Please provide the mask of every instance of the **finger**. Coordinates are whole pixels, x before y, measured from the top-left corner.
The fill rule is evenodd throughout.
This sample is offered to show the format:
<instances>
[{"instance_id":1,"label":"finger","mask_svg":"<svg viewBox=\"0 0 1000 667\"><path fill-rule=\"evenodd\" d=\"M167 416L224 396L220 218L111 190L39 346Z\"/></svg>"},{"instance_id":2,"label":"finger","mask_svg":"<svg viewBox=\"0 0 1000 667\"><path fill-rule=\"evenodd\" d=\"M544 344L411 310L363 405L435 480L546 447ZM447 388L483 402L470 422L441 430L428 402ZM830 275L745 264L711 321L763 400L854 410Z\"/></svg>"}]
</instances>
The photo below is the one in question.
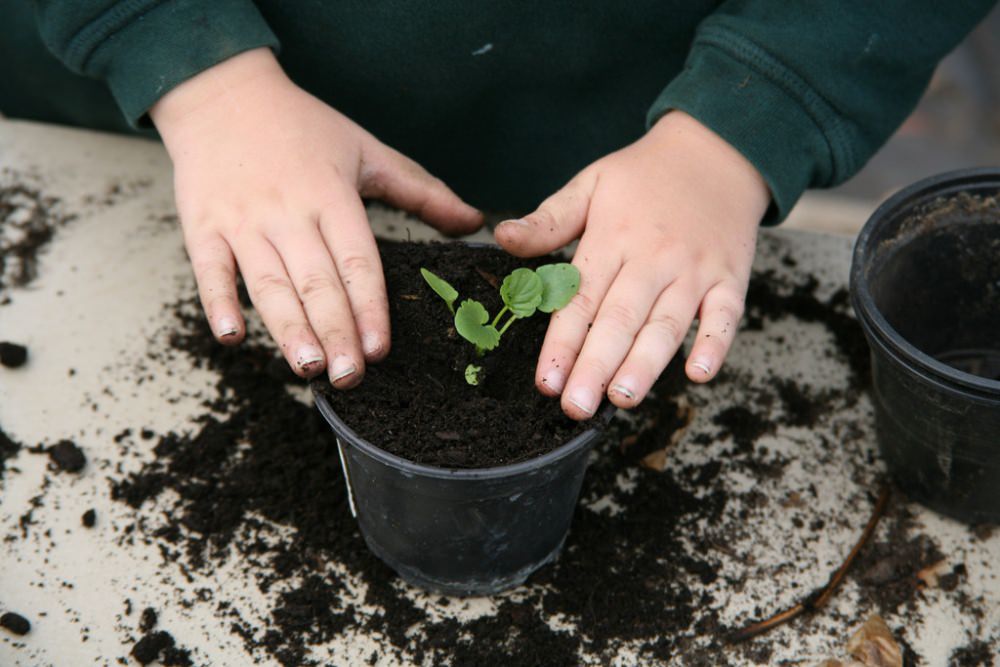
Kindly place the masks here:
<instances>
[{"instance_id":1,"label":"finger","mask_svg":"<svg viewBox=\"0 0 1000 667\"><path fill-rule=\"evenodd\" d=\"M701 383L709 381L717 375L732 345L743 313L746 289L744 285L723 282L713 287L705 296L700 309L700 322L695 340L686 365L686 373L692 381Z\"/></svg>"},{"instance_id":2,"label":"finger","mask_svg":"<svg viewBox=\"0 0 1000 667\"><path fill-rule=\"evenodd\" d=\"M352 387L359 383L364 373L364 361L352 308L333 259L317 226L308 226L282 236L273 242L291 278L292 284L303 307L311 330L318 338L325 354L330 381L338 388L344 389Z\"/></svg>"},{"instance_id":3,"label":"finger","mask_svg":"<svg viewBox=\"0 0 1000 667\"><path fill-rule=\"evenodd\" d=\"M676 281L661 293L640 330L625 360L612 378L608 392L609 399L618 407L631 408L640 403L681 346L697 310L699 293L682 281Z\"/></svg>"},{"instance_id":4,"label":"finger","mask_svg":"<svg viewBox=\"0 0 1000 667\"><path fill-rule=\"evenodd\" d=\"M520 219L503 221L497 226L494 233L497 241L507 252L519 257L532 257L545 254L562 247L582 235L585 226L592 193L596 183L596 171L586 170L572 179L567 185L544 201L534 212Z\"/></svg>"},{"instance_id":5,"label":"finger","mask_svg":"<svg viewBox=\"0 0 1000 667\"><path fill-rule=\"evenodd\" d=\"M252 302L292 369L302 377L312 377L321 371L325 364L325 356L309 324L304 311L283 263L272 245L263 236L243 237L234 247L236 258Z\"/></svg>"},{"instance_id":6,"label":"finger","mask_svg":"<svg viewBox=\"0 0 1000 667\"><path fill-rule=\"evenodd\" d=\"M600 306L593 324L590 328L580 353L574 364L562 396L563 409L571 418L584 419L594 415L612 377L622 364L663 289L673 281L674 277L667 263L651 264L632 262L622 267ZM687 323L677 322L677 327L690 325L690 319Z\"/></svg>"},{"instance_id":7,"label":"finger","mask_svg":"<svg viewBox=\"0 0 1000 667\"><path fill-rule=\"evenodd\" d=\"M543 394L553 396L561 394L599 307L621 266L617 255L596 253L594 249L597 244L588 238L583 238L572 262L581 271L581 284L578 292L565 307L553 313L540 354L536 374L536 385Z\"/></svg>"},{"instance_id":8,"label":"finger","mask_svg":"<svg viewBox=\"0 0 1000 667\"><path fill-rule=\"evenodd\" d=\"M376 243L372 234L362 202L352 190L344 188L320 214L320 230L332 257L348 300L357 333L360 338L364 356L368 361L378 361L385 357L390 347L390 325L384 275Z\"/></svg>"},{"instance_id":9,"label":"finger","mask_svg":"<svg viewBox=\"0 0 1000 667\"><path fill-rule=\"evenodd\" d=\"M244 337L245 328L239 305L236 284L236 272L235 261L230 247L222 237L213 233L205 236L185 235L185 244L194 271L201 303L213 333L217 340L226 345L237 345Z\"/></svg>"},{"instance_id":10,"label":"finger","mask_svg":"<svg viewBox=\"0 0 1000 667\"><path fill-rule=\"evenodd\" d=\"M384 145L376 143L372 146L366 147L358 191L363 197L379 199L415 215L443 233L457 236L475 232L483 223L483 216L481 212L466 203L439 179L428 173L422 166L398 152Z\"/></svg>"}]
</instances>

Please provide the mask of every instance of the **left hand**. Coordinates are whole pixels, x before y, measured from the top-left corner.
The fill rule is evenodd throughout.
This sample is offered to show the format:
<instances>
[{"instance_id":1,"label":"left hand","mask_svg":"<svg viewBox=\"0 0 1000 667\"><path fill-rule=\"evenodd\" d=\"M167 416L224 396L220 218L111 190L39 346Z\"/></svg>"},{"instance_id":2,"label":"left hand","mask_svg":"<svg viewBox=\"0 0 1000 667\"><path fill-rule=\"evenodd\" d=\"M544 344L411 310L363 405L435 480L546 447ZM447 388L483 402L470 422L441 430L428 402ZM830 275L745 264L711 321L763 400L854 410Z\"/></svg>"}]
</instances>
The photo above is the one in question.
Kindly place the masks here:
<instances>
[{"instance_id":1,"label":"left hand","mask_svg":"<svg viewBox=\"0 0 1000 667\"><path fill-rule=\"evenodd\" d=\"M561 406L569 417L580 420L592 417L605 393L617 407L636 407L679 348L697 314L699 329L685 369L690 380L703 383L716 376L732 343L742 314L759 224L770 202L769 190L760 174L738 151L689 115L675 110L663 116L642 139L591 164L526 218L502 222L496 229L496 240L509 252L522 258L547 254L580 237L573 261L583 276L579 292L567 306L553 315L539 358L535 383L544 395L562 395Z\"/></svg>"}]
</instances>

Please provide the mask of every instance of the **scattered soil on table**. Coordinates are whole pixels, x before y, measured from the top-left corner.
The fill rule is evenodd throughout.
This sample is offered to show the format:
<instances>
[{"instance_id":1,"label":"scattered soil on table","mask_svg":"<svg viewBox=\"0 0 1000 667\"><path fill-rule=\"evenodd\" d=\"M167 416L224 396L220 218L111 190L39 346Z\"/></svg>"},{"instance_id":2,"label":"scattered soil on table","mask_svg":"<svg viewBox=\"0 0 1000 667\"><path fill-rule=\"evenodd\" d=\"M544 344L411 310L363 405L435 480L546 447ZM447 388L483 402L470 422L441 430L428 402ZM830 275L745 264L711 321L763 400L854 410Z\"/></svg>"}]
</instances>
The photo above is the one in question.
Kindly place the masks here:
<instances>
[{"instance_id":1,"label":"scattered soil on table","mask_svg":"<svg viewBox=\"0 0 1000 667\"><path fill-rule=\"evenodd\" d=\"M949 667L992 667L996 664L997 654L996 647L991 647L989 643L981 640L977 640L970 643L953 651L949 659Z\"/></svg>"},{"instance_id":2,"label":"scattered soil on table","mask_svg":"<svg viewBox=\"0 0 1000 667\"><path fill-rule=\"evenodd\" d=\"M89 528L93 528L96 522L96 512L94 509L90 509L85 511L81 517L81 522L84 527Z\"/></svg>"},{"instance_id":3,"label":"scattered soil on table","mask_svg":"<svg viewBox=\"0 0 1000 667\"><path fill-rule=\"evenodd\" d=\"M26 347L19 344L8 342L0 342L0 365L10 368L18 368L24 365L27 360L28 351Z\"/></svg>"},{"instance_id":4,"label":"scattered soil on table","mask_svg":"<svg viewBox=\"0 0 1000 667\"><path fill-rule=\"evenodd\" d=\"M83 451L73 442L69 440L62 440L53 445L46 450L51 460L58 470L66 472L77 473L81 471L86 464L86 457Z\"/></svg>"},{"instance_id":5,"label":"scattered soil on table","mask_svg":"<svg viewBox=\"0 0 1000 667\"><path fill-rule=\"evenodd\" d=\"M668 446L675 430L686 426L676 403L685 386L680 374L666 374L656 388L657 398L644 404L632 418L639 431L619 421L599 449L583 485L582 500L560 561L538 572L518 598L499 597L497 612L469 622L430 616L399 590L396 576L367 550L350 514L332 433L314 410L291 396L284 387L299 380L275 368L277 357L268 345L250 341L238 349L218 346L190 302L177 307L179 327L171 336L172 347L219 374L219 396L194 432L158 435L153 460L139 472L113 483L113 497L138 509L155 500L158 523L148 517L134 527L161 544L165 557L187 571L210 571L228 561L232 547L244 556L246 577L276 595L263 628L225 604L218 608L252 652L264 650L284 665L310 665L309 648L351 630L380 635L408 661L441 664L576 665L581 651L608 657L627 642L648 662L684 659L685 664L721 664L733 650L753 661L767 663L772 650L767 640L728 648L721 639L730 629L719 621L718 608L726 603L706 591L724 578L726 588L740 588L749 582L718 568L726 558L730 531L742 531L747 509L724 521L728 506L766 507L760 493L728 493L719 481L723 467L745 468L750 475L781 475L781 465L762 463L755 441L779 426L815 425L831 408L853 399L813 394L803 385L789 382L748 406L725 407L715 422L737 448L726 461L712 460L666 474L628 464L637 454L616 445L626 436L653 438ZM820 302L809 287L791 287L758 277L750 312L758 321L772 313L833 325L843 350L858 350L842 300ZM344 584L349 578L365 585L361 602L380 611L361 612ZM560 616L577 627L574 634L552 630L547 619ZM294 529L275 540L268 521ZM448 366L449 382L465 384L459 368ZM347 578L324 567L330 557L347 573ZM613 510L601 506L601 498L611 498ZM133 540L137 531L127 529L122 539ZM642 440L643 458L653 447Z\"/></svg>"},{"instance_id":6,"label":"scattered soil on table","mask_svg":"<svg viewBox=\"0 0 1000 667\"><path fill-rule=\"evenodd\" d=\"M524 261L491 247L476 247L453 243L409 243L381 241L379 246L385 271L392 330L392 352L384 362L369 366L361 386L347 392L335 391L326 379L313 382L313 387L326 395L337 414L362 438L391 453L416 462L450 468L490 467L523 461L551 451L588 427L564 417L557 399L546 398L534 389L535 368L549 319L543 312L515 322L503 336L498 347L478 358L472 345L454 331L454 318L442 300L424 282L419 269L427 268L453 285L460 295L456 305L466 298L480 301L493 317L503 307L496 282L517 268L562 260L552 257ZM472 387L465 381L464 370L472 362L485 369L480 384Z\"/></svg>"},{"instance_id":7,"label":"scattered soil on table","mask_svg":"<svg viewBox=\"0 0 1000 667\"><path fill-rule=\"evenodd\" d=\"M22 183L4 184L11 172L5 171L0 177L0 298L4 297L7 288L26 286L37 276L37 266L39 253L51 240L56 229L72 220L75 216L63 214L58 198L48 196Z\"/></svg>"},{"instance_id":8,"label":"scattered soil on table","mask_svg":"<svg viewBox=\"0 0 1000 667\"><path fill-rule=\"evenodd\" d=\"M0 426L0 480L2 480L4 475L7 460L12 458L18 453L22 446L20 443L14 440L7 434L3 430Z\"/></svg>"},{"instance_id":9,"label":"scattered soil on table","mask_svg":"<svg viewBox=\"0 0 1000 667\"><path fill-rule=\"evenodd\" d=\"M7 612L0 616L0 626L17 635L22 636L30 632L31 626L30 621L20 614L13 612Z\"/></svg>"}]
</instances>

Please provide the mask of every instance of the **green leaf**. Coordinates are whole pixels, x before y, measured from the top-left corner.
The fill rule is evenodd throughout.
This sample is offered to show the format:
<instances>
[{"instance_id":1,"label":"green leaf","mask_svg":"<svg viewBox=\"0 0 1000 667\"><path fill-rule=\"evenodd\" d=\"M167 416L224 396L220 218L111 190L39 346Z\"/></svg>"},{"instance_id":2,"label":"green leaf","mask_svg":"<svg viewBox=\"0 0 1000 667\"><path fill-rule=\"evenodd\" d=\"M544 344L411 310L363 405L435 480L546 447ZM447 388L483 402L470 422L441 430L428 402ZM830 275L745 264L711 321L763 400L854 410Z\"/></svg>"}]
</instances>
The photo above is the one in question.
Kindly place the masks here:
<instances>
[{"instance_id":1,"label":"green leaf","mask_svg":"<svg viewBox=\"0 0 1000 667\"><path fill-rule=\"evenodd\" d=\"M462 302L455 315L455 329L464 338L482 350L493 350L499 342L500 334L494 326L486 324L489 318L488 313L483 305L474 300L467 299Z\"/></svg>"},{"instance_id":2,"label":"green leaf","mask_svg":"<svg viewBox=\"0 0 1000 667\"><path fill-rule=\"evenodd\" d=\"M445 301L451 313L455 314L454 303L458 297L458 291L446 281L424 268L420 268L420 272L424 279L433 291Z\"/></svg>"},{"instance_id":3,"label":"green leaf","mask_svg":"<svg viewBox=\"0 0 1000 667\"><path fill-rule=\"evenodd\" d=\"M537 308L543 312L550 313L566 306L579 290L581 280L579 271L574 265L567 263L557 263L544 265L535 270L543 285L542 298Z\"/></svg>"},{"instance_id":4,"label":"green leaf","mask_svg":"<svg viewBox=\"0 0 1000 667\"><path fill-rule=\"evenodd\" d=\"M535 312L542 300L543 285L540 277L532 269L520 268L515 270L504 279L500 289L500 293L504 303L516 317L521 318L529 317Z\"/></svg>"},{"instance_id":5,"label":"green leaf","mask_svg":"<svg viewBox=\"0 0 1000 667\"><path fill-rule=\"evenodd\" d=\"M465 379L468 384L474 386L479 384L482 367L470 363L465 370Z\"/></svg>"}]
</instances>

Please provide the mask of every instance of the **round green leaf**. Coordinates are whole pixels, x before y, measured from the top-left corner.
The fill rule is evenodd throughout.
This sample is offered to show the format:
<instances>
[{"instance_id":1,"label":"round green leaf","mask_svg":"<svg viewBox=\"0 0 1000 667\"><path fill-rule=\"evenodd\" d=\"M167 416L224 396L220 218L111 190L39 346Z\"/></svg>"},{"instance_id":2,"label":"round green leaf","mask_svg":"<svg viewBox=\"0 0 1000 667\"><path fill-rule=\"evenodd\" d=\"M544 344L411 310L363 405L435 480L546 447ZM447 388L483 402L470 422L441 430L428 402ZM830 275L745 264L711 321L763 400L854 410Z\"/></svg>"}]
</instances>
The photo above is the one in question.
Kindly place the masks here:
<instances>
[{"instance_id":1,"label":"round green leaf","mask_svg":"<svg viewBox=\"0 0 1000 667\"><path fill-rule=\"evenodd\" d=\"M568 263L546 264L535 270L543 286L542 297L537 307L543 312L550 313L566 306L569 302L578 292L581 280L579 271L574 265Z\"/></svg>"},{"instance_id":2,"label":"round green leaf","mask_svg":"<svg viewBox=\"0 0 1000 667\"><path fill-rule=\"evenodd\" d=\"M520 268L515 270L504 279L500 289L501 297L505 304L516 317L522 318L532 316L542 299L543 286L542 281L536 273L530 269Z\"/></svg>"},{"instance_id":3,"label":"round green leaf","mask_svg":"<svg viewBox=\"0 0 1000 667\"><path fill-rule=\"evenodd\" d=\"M494 326L485 324L489 318L488 312L478 301L467 299L462 302L455 315L455 329L464 338L483 350L492 350L499 344L500 334Z\"/></svg>"}]
</instances>

